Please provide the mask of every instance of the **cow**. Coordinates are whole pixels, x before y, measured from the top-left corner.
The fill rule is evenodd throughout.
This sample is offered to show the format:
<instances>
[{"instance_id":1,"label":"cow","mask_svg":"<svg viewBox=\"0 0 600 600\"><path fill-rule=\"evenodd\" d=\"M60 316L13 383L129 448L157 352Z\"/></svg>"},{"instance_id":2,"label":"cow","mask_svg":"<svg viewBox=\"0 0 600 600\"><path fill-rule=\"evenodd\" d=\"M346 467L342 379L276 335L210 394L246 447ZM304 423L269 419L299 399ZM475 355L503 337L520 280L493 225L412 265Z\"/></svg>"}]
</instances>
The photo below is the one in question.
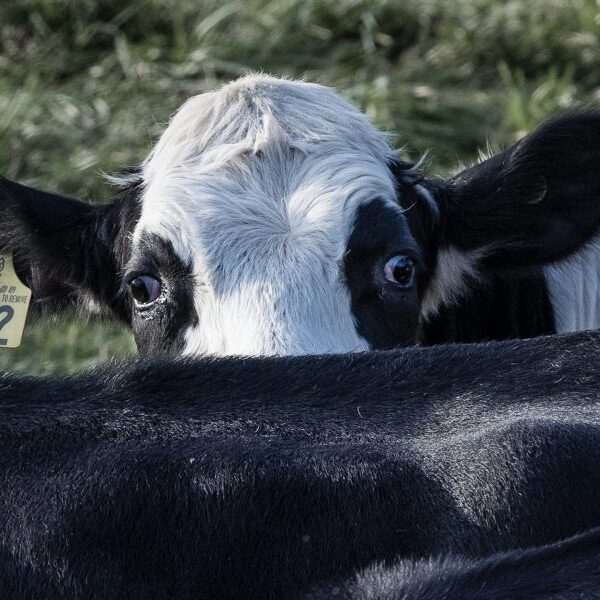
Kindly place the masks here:
<instances>
[{"instance_id":1,"label":"cow","mask_svg":"<svg viewBox=\"0 0 600 600\"><path fill-rule=\"evenodd\" d=\"M600 331L526 340L301 357L145 357L65 378L0 377L0 585L2 598L113 598L276 599L336 591L329 584L353 580L367 590L383 568L389 583L415 590L436 584L426 566L430 560L441 582L462 581L470 594L489 572L491 589L549 589L552 567L564 566L564 577L554 572L555 589L572 590L573 573L585 574L588 587L597 581L600 548L592 531L600 525ZM587 531L592 536L551 547L544 546ZM401 574L408 561L414 561L410 576ZM518 581L524 571L531 579Z\"/></svg>"},{"instance_id":2,"label":"cow","mask_svg":"<svg viewBox=\"0 0 600 600\"><path fill-rule=\"evenodd\" d=\"M0 179L0 250L14 254L19 275L33 291L32 314L51 315L76 306L85 313L109 313L131 327L141 354L205 355L294 355L388 349L406 345L521 337L594 328L600 325L598 264L600 213L600 113L582 113L549 122L508 149L446 180L427 180L416 165L401 161L385 136L359 111L326 87L254 74L188 100L179 110L139 170L109 205L91 205Z\"/></svg>"}]
</instances>

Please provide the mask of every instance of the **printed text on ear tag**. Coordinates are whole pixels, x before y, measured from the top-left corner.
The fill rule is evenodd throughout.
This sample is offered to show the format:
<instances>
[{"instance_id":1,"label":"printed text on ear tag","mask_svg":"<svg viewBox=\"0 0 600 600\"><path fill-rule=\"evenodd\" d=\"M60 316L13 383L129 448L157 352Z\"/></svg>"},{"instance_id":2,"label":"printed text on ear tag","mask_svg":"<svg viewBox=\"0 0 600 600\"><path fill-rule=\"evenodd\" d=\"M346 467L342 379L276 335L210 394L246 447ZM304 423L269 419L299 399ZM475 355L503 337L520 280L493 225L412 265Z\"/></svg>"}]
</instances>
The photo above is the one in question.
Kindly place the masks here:
<instances>
[{"instance_id":1,"label":"printed text on ear tag","mask_svg":"<svg viewBox=\"0 0 600 600\"><path fill-rule=\"evenodd\" d=\"M20 344L25 324L32 291L18 279L14 269L12 255L6 254L0 254L0 348L17 348Z\"/></svg>"}]
</instances>

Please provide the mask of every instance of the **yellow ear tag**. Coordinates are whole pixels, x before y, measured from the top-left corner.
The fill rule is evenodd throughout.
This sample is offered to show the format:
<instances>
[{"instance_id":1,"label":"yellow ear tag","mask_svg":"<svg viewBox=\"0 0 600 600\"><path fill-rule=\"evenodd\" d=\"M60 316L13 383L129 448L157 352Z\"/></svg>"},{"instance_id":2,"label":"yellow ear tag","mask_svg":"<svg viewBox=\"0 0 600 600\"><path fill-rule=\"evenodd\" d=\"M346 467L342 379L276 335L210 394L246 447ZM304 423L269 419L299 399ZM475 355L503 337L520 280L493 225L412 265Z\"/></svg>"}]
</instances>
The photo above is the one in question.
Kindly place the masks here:
<instances>
[{"instance_id":1,"label":"yellow ear tag","mask_svg":"<svg viewBox=\"0 0 600 600\"><path fill-rule=\"evenodd\" d=\"M14 269L12 255L0 254L0 348L15 348L20 345L25 324L32 291L18 279Z\"/></svg>"}]
</instances>

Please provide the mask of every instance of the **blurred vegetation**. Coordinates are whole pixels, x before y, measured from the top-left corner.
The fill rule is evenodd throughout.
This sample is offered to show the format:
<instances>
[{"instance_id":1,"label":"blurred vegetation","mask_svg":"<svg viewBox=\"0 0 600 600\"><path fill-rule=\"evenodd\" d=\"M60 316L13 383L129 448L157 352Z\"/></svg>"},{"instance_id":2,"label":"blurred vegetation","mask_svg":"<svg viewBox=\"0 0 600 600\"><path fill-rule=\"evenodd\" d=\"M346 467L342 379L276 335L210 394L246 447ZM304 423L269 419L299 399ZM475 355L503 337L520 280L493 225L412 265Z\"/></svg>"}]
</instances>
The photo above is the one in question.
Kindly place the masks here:
<instances>
[{"instance_id":1,"label":"blurred vegetation","mask_svg":"<svg viewBox=\"0 0 600 600\"><path fill-rule=\"evenodd\" d=\"M428 149L434 170L444 172L476 157L479 148L497 148L513 142L541 121L559 112L597 104L600 99L600 0L264 0L21 0L0 2L0 173L28 184L95 201L107 200L114 191L100 176L140 162L174 110L187 98L253 69L305 78L333 86L366 111L378 125L393 132L408 157L415 158ZM131 338L115 324L81 323L73 320L31 327L21 349L0 351L0 368L26 373L68 373L117 354L134 352Z\"/></svg>"}]
</instances>

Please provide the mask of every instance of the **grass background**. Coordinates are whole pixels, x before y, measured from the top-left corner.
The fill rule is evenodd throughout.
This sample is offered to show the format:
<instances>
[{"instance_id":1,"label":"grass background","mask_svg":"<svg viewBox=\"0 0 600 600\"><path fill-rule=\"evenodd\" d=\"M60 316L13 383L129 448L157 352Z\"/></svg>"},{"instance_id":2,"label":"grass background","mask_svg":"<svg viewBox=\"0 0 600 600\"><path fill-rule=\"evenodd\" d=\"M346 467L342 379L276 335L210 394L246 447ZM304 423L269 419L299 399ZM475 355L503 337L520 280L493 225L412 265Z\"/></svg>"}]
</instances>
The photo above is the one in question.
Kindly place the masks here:
<instances>
[{"instance_id":1,"label":"grass background","mask_svg":"<svg viewBox=\"0 0 600 600\"><path fill-rule=\"evenodd\" d=\"M559 112L600 103L600 0L195 0L5 0L0 3L0 173L24 183L95 201L106 201L114 191L100 176L141 161L173 112L185 99L253 69L305 78L333 86L368 113L379 126L392 131L410 159L428 149L433 171L441 174L477 157L478 149L499 148L514 141L543 120ZM21 349L0 351L0 370L40 374L72 372L117 355L135 353L131 337L114 323L83 322L72 318L29 327Z\"/></svg>"}]
</instances>

